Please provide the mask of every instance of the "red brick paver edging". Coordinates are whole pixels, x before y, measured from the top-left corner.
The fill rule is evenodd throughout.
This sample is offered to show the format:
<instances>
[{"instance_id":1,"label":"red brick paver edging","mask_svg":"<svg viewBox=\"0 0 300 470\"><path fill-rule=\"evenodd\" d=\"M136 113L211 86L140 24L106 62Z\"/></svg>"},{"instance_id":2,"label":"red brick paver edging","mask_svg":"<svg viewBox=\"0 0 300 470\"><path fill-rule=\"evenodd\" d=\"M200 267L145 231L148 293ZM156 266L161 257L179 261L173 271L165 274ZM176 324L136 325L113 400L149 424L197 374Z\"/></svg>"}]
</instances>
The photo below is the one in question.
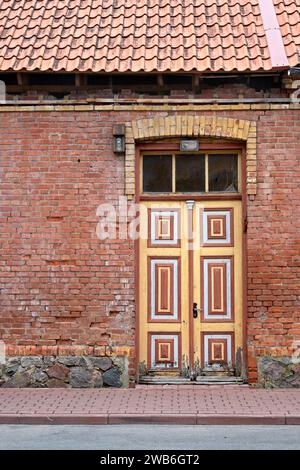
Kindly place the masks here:
<instances>
[{"instance_id":1,"label":"red brick paver edging","mask_svg":"<svg viewBox=\"0 0 300 470\"><path fill-rule=\"evenodd\" d=\"M135 389L6 389L0 389L0 424L131 424L135 423L152 424L300 424L300 389L275 389L269 390L238 386L140 386Z\"/></svg>"}]
</instances>

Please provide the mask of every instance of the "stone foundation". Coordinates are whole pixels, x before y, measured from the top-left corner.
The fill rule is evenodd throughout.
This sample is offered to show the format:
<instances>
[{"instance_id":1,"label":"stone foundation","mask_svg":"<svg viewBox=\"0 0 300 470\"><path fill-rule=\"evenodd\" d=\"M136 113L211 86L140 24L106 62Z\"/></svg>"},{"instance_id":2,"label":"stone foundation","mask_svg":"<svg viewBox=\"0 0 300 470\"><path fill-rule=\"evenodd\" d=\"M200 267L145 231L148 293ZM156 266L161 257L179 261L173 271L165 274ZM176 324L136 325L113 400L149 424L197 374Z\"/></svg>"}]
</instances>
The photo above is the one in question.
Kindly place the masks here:
<instances>
[{"instance_id":1,"label":"stone foundation","mask_svg":"<svg viewBox=\"0 0 300 470\"><path fill-rule=\"evenodd\" d=\"M258 384L263 387L267 388L271 388L300 387L300 363L292 362L292 359L288 357L276 358L266 356L258 359Z\"/></svg>"},{"instance_id":2,"label":"stone foundation","mask_svg":"<svg viewBox=\"0 0 300 470\"><path fill-rule=\"evenodd\" d=\"M59 387L68 388L91 388L114 387L128 387L128 366L125 357L98 357L76 356L32 356L18 357L14 357L8 357L5 364L0 365L0 387L5 388L17 388L26 387L49 388Z\"/></svg>"}]
</instances>

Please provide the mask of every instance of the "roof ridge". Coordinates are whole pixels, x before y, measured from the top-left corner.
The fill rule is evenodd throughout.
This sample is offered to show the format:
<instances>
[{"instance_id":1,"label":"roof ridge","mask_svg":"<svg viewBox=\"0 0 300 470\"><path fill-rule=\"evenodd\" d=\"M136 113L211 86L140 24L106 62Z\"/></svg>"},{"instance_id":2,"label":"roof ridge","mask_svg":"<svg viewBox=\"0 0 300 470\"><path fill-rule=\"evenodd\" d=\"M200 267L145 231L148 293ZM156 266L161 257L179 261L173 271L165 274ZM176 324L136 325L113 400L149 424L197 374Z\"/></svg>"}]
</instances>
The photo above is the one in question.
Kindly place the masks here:
<instances>
[{"instance_id":1,"label":"roof ridge","mask_svg":"<svg viewBox=\"0 0 300 470\"><path fill-rule=\"evenodd\" d=\"M281 67L285 67L289 65L284 45L280 27L278 21L274 5L273 0L258 0L265 32L266 36L272 64L273 68Z\"/></svg>"}]
</instances>

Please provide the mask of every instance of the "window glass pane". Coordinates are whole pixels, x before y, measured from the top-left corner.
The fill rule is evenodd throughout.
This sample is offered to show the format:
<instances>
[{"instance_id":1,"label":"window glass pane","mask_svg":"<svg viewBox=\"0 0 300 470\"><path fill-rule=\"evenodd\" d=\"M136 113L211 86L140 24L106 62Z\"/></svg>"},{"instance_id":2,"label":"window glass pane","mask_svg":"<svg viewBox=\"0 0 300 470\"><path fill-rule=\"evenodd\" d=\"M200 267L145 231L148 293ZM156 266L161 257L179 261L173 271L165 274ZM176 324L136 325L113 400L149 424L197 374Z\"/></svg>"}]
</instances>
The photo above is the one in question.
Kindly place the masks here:
<instances>
[{"instance_id":1,"label":"window glass pane","mask_svg":"<svg viewBox=\"0 0 300 470\"><path fill-rule=\"evenodd\" d=\"M143 155L143 192L172 192L172 155Z\"/></svg>"},{"instance_id":2,"label":"window glass pane","mask_svg":"<svg viewBox=\"0 0 300 470\"><path fill-rule=\"evenodd\" d=\"M204 155L197 154L199 155L176 155L176 192L205 192L205 159Z\"/></svg>"},{"instance_id":3,"label":"window glass pane","mask_svg":"<svg viewBox=\"0 0 300 470\"><path fill-rule=\"evenodd\" d=\"M214 154L208 156L209 178L209 191L238 192L237 164L237 155L218 155Z\"/></svg>"}]
</instances>

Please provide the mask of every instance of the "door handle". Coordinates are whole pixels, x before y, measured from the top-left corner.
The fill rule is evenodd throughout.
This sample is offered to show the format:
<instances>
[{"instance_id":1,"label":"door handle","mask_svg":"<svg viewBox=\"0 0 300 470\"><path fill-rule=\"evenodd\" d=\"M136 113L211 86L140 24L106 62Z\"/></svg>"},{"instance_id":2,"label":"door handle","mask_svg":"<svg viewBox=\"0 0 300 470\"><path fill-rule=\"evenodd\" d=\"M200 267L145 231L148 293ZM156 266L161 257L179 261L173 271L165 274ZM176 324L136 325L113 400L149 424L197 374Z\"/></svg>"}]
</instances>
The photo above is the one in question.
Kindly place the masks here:
<instances>
[{"instance_id":1,"label":"door handle","mask_svg":"<svg viewBox=\"0 0 300 470\"><path fill-rule=\"evenodd\" d=\"M197 318L198 314L197 303L193 303L193 317L196 318Z\"/></svg>"}]
</instances>

